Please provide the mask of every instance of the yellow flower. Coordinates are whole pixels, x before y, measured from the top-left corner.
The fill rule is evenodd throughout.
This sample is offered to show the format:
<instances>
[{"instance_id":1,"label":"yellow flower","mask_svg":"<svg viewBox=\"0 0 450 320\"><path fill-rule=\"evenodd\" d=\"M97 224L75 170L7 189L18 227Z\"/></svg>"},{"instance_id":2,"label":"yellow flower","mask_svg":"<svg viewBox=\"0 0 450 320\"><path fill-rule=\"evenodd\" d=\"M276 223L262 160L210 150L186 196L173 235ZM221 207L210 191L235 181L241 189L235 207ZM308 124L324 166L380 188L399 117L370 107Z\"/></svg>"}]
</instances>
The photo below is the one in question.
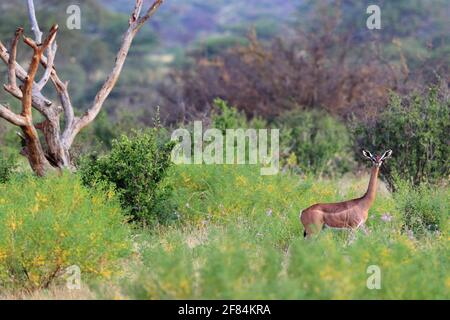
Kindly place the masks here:
<instances>
[{"instance_id":1,"label":"yellow flower","mask_svg":"<svg viewBox=\"0 0 450 320\"><path fill-rule=\"evenodd\" d=\"M336 270L329 266L326 266L324 269L319 272L319 274L320 278L326 281L338 280L341 278L341 274Z\"/></svg>"},{"instance_id":2,"label":"yellow flower","mask_svg":"<svg viewBox=\"0 0 450 320\"><path fill-rule=\"evenodd\" d=\"M243 187L247 186L248 182L247 179L243 176L237 176L236 179L236 184L239 186Z\"/></svg>"},{"instance_id":3,"label":"yellow flower","mask_svg":"<svg viewBox=\"0 0 450 320\"><path fill-rule=\"evenodd\" d=\"M114 194L114 191L110 190L109 192L108 190L107 196L108 201L109 200L113 198Z\"/></svg>"},{"instance_id":4,"label":"yellow flower","mask_svg":"<svg viewBox=\"0 0 450 320\"><path fill-rule=\"evenodd\" d=\"M184 280L181 280L179 285L181 290L185 292L190 290L190 286L188 281L186 279L182 279Z\"/></svg>"},{"instance_id":5,"label":"yellow flower","mask_svg":"<svg viewBox=\"0 0 450 320\"><path fill-rule=\"evenodd\" d=\"M38 274L32 273L30 271L29 275L28 275L30 280L33 284L38 285L40 281L40 276Z\"/></svg>"},{"instance_id":6,"label":"yellow flower","mask_svg":"<svg viewBox=\"0 0 450 320\"><path fill-rule=\"evenodd\" d=\"M1 249L0 250L0 261L6 258L7 256L7 252Z\"/></svg>"},{"instance_id":7,"label":"yellow flower","mask_svg":"<svg viewBox=\"0 0 450 320\"><path fill-rule=\"evenodd\" d=\"M387 258L388 257L390 253L389 249L385 248L384 247L381 253L381 255L383 258Z\"/></svg>"},{"instance_id":8,"label":"yellow flower","mask_svg":"<svg viewBox=\"0 0 450 320\"><path fill-rule=\"evenodd\" d=\"M45 260L43 256L39 255L38 256L34 258L33 263L34 264L38 266L41 266L45 264Z\"/></svg>"},{"instance_id":9,"label":"yellow flower","mask_svg":"<svg viewBox=\"0 0 450 320\"><path fill-rule=\"evenodd\" d=\"M36 203L31 210L32 213L34 214L38 212L39 210L39 205L40 204Z\"/></svg>"},{"instance_id":10,"label":"yellow flower","mask_svg":"<svg viewBox=\"0 0 450 320\"><path fill-rule=\"evenodd\" d=\"M292 167L297 165L298 161L297 160L296 154L295 153L291 153L287 160L287 164Z\"/></svg>"},{"instance_id":11,"label":"yellow flower","mask_svg":"<svg viewBox=\"0 0 450 320\"><path fill-rule=\"evenodd\" d=\"M38 192L36 192L35 199L37 202L41 202L45 203L48 202L48 198L44 195L42 195Z\"/></svg>"},{"instance_id":12,"label":"yellow flower","mask_svg":"<svg viewBox=\"0 0 450 320\"><path fill-rule=\"evenodd\" d=\"M17 220L13 217L11 217L9 221L8 220L7 224L12 231L14 231L19 228L22 224L23 222L21 220Z\"/></svg>"},{"instance_id":13,"label":"yellow flower","mask_svg":"<svg viewBox=\"0 0 450 320\"><path fill-rule=\"evenodd\" d=\"M108 279L111 277L112 273L112 271L108 270L102 270L100 273L102 276Z\"/></svg>"}]
</instances>

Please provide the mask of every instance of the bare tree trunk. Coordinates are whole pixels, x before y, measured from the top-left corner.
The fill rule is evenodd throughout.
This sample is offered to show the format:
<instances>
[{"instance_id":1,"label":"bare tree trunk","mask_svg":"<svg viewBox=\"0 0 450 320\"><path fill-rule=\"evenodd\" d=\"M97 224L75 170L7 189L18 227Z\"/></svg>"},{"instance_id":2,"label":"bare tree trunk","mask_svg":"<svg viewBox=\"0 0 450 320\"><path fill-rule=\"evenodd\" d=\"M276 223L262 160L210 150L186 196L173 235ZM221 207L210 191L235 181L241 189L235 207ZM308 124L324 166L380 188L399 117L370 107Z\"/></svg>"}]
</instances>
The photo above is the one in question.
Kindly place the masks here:
<instances>
[{"instance_id":1,"label":"bare tree trunk","mask_svg":"<svg viewBox=\"0 0 450 320\"><path fill-rule=\"evenodd\" d=\"M16 60L17 46L20 39L23 35L23 29L18 28L9 51L0 41L0 58L8 67L9 84L4 85L4 89L22 102L22 114L16 114L7 107L0 104L0 117L21 128L23 135L24 148L21 153L28 158L31 167L37 175L44 176L50 167L73 169L73 165L70 157L70 149L78 133L95 119L99 113L105 101L118 81L130 48L135 36L142 27L153 15L164 1L156 0L142 15L143 0L135 0L135 6L130 18L128 27L115 60L115 65L99 91L89 109L80 117L75 116L68 89L68 84L60 79L54 66L54 61L57 49L57 45L55 40L58 27L54 25L43 42L42 40L43 34L40 30L36 16L33 0L27 0L29 19L34 36L34 40L23 36L24 42L33 49L33 56L27 72ZM60 105L56 105L42 94L42 90L51 79L59 98ZM45 120L34 125L32 115L32 108L42 114ZM40 81L34 81L40 64L46 69ZM41 131L45 140L45 149L41 144L37 130ZM61 128L60 116L64 114L64 128ZM24 85L20 88L16 85L19 79Z\"/></svg>"}]
</instances>

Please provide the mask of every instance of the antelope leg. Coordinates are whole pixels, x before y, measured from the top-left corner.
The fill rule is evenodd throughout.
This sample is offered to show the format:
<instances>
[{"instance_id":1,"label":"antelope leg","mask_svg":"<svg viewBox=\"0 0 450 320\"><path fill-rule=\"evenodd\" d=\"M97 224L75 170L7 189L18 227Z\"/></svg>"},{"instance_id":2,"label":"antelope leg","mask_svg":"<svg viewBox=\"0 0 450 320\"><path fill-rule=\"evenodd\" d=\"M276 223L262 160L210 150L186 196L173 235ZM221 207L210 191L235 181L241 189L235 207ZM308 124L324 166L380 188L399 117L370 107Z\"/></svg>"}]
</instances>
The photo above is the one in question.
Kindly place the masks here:
<instances>
[{"instance_id":1,"label":"antelope leg","mask_svg":"<svg viewBox=\"0 0 450 320\"><path fill-rule=\"evenodd\" d=\"M369 231L366 225L364 224L363 223L360 227L366 236L369 235L370 232Z\"/></svg>"}]
</instances>

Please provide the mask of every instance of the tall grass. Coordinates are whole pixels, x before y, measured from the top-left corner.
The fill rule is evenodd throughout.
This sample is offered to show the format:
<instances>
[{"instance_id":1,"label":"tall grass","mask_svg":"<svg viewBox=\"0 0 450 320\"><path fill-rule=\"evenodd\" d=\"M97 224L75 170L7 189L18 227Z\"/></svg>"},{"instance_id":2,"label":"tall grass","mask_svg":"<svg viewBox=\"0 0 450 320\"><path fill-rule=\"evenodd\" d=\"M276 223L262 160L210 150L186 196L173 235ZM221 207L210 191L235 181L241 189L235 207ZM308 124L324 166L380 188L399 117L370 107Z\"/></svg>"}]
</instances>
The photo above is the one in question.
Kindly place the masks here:
<instances>
[{"instance_id":1,"label":"tall grass","mask_svg":"<svg viewBox=\"0 0 450 320\"><path fill-rule=\"evenodd\" d=\"M430 235L419 240L402 231L403 213L392 196L380 193L369 214L368 224L371 231L370 235L358 234L355 242L348 246L346 231L335 231L327 230L311 241L305 241L302 236L302 228L298 218L300 210L318 201L336 201L360 195L365 191L366 183L357 181L343 191L338 181L306 179L301 181L296 175L272 176L260 176L257 166L178 166L172 173L171 177L177 185L175 198L178 202L178 225L163 226L141 234L137 239L143 264L135 266L136 277L121 284L120 294L126 298L150 299L387 299L446 298L450 285L447 267L449 262L448 245L449 237L443 233ZM368 268L373 264L381 269L381 290L370 290L365 283L369 277Z\"/></svg>"},{"instance_id":2,"label":"tall grass","mask_svg":"<svg viewBox=\"0 0 450 320\"><path fill-rule=\"evenodd\" d=\"M131 254L130 228L126 223L127 219L121 210L117 199L112 191L107 194L84 188L77 177L69 174L58 176L50 176L44 179L26 175L16 177L6 184L0 184L0 266L0 291L33 291L39 289L44 289L56 284L65 284L64 276L69 266L79 266L83 281L90 279L108 279L122 271L121 261Z\"/></svg>"},{"instance_id":3,"label":"tall grass","mask_svg":"<svg viewBox=\"0 0 450 320\"><path fill-rule=\"evenodd\" d=\"M146 229L133 228L134 255L130 255L130 229L123 223L125 218L114 194L84 188L77 177L69 175L39 179L25 175L16 177L0 187L0 214L5 222L0 228L0 290L26 289L30 291L45 288L54 271L75 264L81 267L84 282L101 298L172 299L446 299L450 288L449 266L448 205L449 188L444 186L439 190L423 187L414 190L400 184L396 193L380 192L369 212L368 226L371 234L357 233L355 242L348 244L348 231L325 230L314 239L304 240L299 212L314 203L339 201L363 195L369 177L332 180L303 177L288 173L275 176L261 176L259 166L206 165L202 166L187 165L171 167L167 183L174 185L173 204L176 210L167 213L173 220ZM438 219L438 232L410 233L406 226L411 216L428 218L430 214ZM372 290L367 287L368 267L376 265L381 270L381 288ZM56 277L51 285L64 284L64 279ZM19 266L26 267L26 274ZM112 276L120 273L121 278Z\"/></svg>"},{"instance_id":4,"label":"tall grass","mask_svg":"<svg viewBox=\"0 0 450 320\"><path fill-rule=\"evenodd\" d=\"M447 269L448 261L448 240L441 238L419 243L388 228L375 231L368 237L361 236L350 246L346 246L342 236L328 231L312 241L304 241L299 234L289 236L284 247L274 245L273 234L260 231L258 221L251 223L231 223L226 226L212 226L201 229L167 229L141 239L143 267L137 269L137 278L122 285L122 293L126 298L143 299L376 299L415 299L446 298L450 285ZM370 265L377 265L381 271L381 290L369 290L366 285L369 275L367 271ZM278 231L280 227L271 229Z\"/></svg>"}]
</instances>

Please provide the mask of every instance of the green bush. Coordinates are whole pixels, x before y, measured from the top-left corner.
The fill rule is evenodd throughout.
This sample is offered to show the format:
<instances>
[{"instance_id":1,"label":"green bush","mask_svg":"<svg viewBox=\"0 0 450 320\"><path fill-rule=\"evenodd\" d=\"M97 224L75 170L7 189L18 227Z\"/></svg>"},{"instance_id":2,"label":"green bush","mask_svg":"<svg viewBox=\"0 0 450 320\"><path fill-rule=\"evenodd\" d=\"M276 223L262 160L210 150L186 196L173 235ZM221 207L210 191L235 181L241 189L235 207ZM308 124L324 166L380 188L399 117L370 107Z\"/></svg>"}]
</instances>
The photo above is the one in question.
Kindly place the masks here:
<instances>
[{"instance_id":1,"label":"green bush","mask_svg":"<svg viewBox=\"0 0 450 320\"><path fill-rule=\"evenodd\" d=\"M416 235L423 235L428 232L437 231L445 231L448 227L448 217L450 198L449 189L445 187L441 188L431 187L424 184L417 186L413 186L408 182L399 180L396 184L396 191L394 197L397 208L402 216L403 229L408 232L412 232Z\"/></svg>"},{"instance_id":2,"label":"green bush","mask_svg":"<svg viewBox=\"0 0 450 320\"><path fill-rule=\"evenodd\" d=\"M2 153L0 153L0 183L4 183L8 181L11 177L14 170L16 169L17 165L16 161L16 157L12 155L8 156L7 156Z\"/></svg>"},{"instance_id":3,"label":"green bush","mask_svg":"<svg viewBox=\"0 0 450 320\"><path fill-rule=\"evenodd\" d=\"M214 100L214 108L211 115L212 125L213 128L221 130L224 134L227 129L237 129L241 128L244 129L248 128L255 129L262 129L267 128L268 125L266 121L258 117L248 120L245 114L241 112L235 107L230 105L225 101L219 98Z\"/></svg>"},{"instance_id":4,"label":"green bush","mask_svg":"<svg viewBox=\"0 0 450 320\"><path fill-rule=\"evenodd\" d=\"M120 259L127 257L131 251L130 231L118 202L111 191L106 194L84 188L76 176L65 174L55 177L40 178L29 176L22 176L0 186L0 268L0 291L13 290L25 290L29 291L63 283L66 269L74 264L80 268L82 281L98 278L108 278L121 272Z\"/></svg>"},{"instance_id":5,"label":"green bush","mask_svg":"<svg viewBox=\"0 0 450 320\"><path fill-rule=\"evenodd\" d=\"M136 131L129 137L123 135L117 140L113 141L111 152L98 158L88 158L83 160L79 170L84 184L91 186L101 183L107 183L116 189L123 207L128 209L134 220L147 223L166 218L162 214L167 205L171 190L170 186L163 181L171 164L171 151L174 143L159 144L158 139L158 129L153 129L145 132Z\"/></svg>"},{"instance_id":6,"label":"green bush","mask_svg":"<svg viewBox=\"0 0 450 320\"><path fill-rule=\"evenodd\" d=\"M284 158L288 165L293 166L297 165L303 173L312 173L318 175L326 175L330 176L342 174L349 170L351 164L348 158L350 147L350 137L345 125L340 122L331 116L321 111L312 111L294 110L281 115L277 121L277 125L280 129L281 143Z\"/></svg>"},{"instance_id":7,"label":"green bush","mask_svg":"<svg viewBox=\"0 0 450 320\"><path fill-rule=\"evenodd\" d=\"M230 48L247 43L246 39L238 36L228 35L223 36L211 36L207 38L200 43L198 43L195 50L205 56L209 57L217 55L225 51Z\"/></svg>"},{"instance_id":8,"label":"green bush","mask_svg":"<svg viewBox=\"0 0 450 320\"><path fill-rule=\"evenodd\" d=\"M292 174L260 176L258 166L211 165L207 166L181 165L172 168L170 178L177 187L174 193L181 224L149 229L135 238L142 259L132 266L134 276L124 279L112 290L106 287L101 298L162 299L412 299L444 299L450 287L450 279L447 272L449 238L445 228L439 233L428 234L418 240L401 231L402 217L395 198L381 191L370 209L367 223L369 236L359 231L353 244L348 245L349 230L326 229L316 238L305 241L299 215L302 209L319 202L334 202L360 196L367 186L367 177L334 180L311 177L304 179ZM368 267L373 265L379 266L381 271L381 290L371 290L366 285L369 278ZM440 202L449 203L444 197ZM434 270L424 274L423 270Z\"/></svg>"},{"instance_id":9,"label":"green bush","mask_svg":"<svg viewBox=\"0 0 450 320\"><path fill-rule=\"evenodd\" d=\"M449 280L446 267L446 242L442 237L435 239L433 244L416 242L401 234L389 233L383 230L372 232L370 236L360 236L352 246L345 246L334 231L328 230L312 241L305 241L300 234L291 234L285 247L275 247L272 242L271 233L260 230L258 222L244 219L237 223L230 223L226 227L208 226L195 229L172 228L141 238L143 265L137 267L137 277L122 282L120 295L133 299L443 299L448 295ZM371 274L366 271L370 265L377 265L381 271L381 290L370 290L366 284Z\"/></svg>"},{"instance_id":10,"label":"green bush","mask_svg":"<svg viewBox=\"0 0 450 320\"><path fill-rule=\"evenodd\" d=\"M450 154L449 134L450 130L449 104L448 95L432 87L426 95L413 94L403 98L397 95L393 95L389 104L385 111L381 113L377 120L371 124L362 124L354 127L355 140L358 146L363 146L367 148L380 151L390 149L394 151L393 156L384 169L385 177L391 188L395 188L395 178L397 174L401 178L409 181L415 185L425 182L434 182L444 179L448 179L450 172L449 160Z\"/></svg>"}]
</instances>

